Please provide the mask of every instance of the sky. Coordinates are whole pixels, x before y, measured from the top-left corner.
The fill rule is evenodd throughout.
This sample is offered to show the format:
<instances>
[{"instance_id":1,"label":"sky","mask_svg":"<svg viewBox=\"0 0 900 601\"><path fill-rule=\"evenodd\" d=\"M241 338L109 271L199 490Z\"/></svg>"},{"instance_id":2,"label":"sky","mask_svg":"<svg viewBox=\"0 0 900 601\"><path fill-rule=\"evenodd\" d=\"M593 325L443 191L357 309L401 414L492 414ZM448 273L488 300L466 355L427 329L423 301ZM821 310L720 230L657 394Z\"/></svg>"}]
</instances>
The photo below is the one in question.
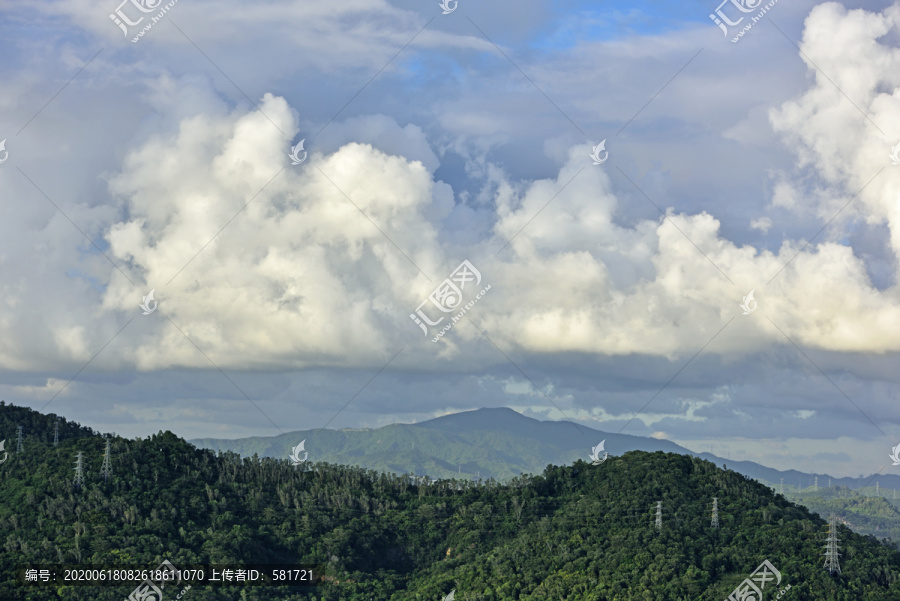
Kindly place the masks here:
<instances>
[{"instance_id":1,"label":"sky","mask_svg":"<svg viewBox=\"0 0 900 601\"><path fill-rule=\"evenodd\" d=\"M0 2L0 359L0 398L130 438L168 429L185 438L267 436L300 429L377 427L484 407L509 407L540 420L568 420L603 431L661 438L731 459L842 476L898 472L889 455L900 442L900 45L900 3L731 0L727 2L447 1L172 1L4 0Z\"/></svg>"}]
</instances>

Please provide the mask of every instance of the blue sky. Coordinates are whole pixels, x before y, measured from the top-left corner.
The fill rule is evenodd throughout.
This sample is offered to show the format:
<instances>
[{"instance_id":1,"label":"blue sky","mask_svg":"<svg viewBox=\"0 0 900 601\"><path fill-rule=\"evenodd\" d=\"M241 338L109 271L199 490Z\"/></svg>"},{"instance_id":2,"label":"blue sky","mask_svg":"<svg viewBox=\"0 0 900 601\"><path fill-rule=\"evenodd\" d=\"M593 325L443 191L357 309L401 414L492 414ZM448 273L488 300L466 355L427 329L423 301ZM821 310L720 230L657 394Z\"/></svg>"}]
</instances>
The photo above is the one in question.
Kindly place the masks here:
<instances>
[{"instance_id":1,"label":"blue sky","mask_svg":"<svg viewBox=\"0 0 900 601\"><path fill-rule=\"evenodd\" d=\"M277 0L247 6L232 2L179 2L134 44L111 22L108 8L81 1L7 2L0 26L0 134L10 154L0 173L0 397L132 437L168 428L185 437L262 435L313 427L371 427L486 406L508 406L541 419L567 419L612 432L667 438L690 448L779 467L855 475L892 469L883 460L900 437L896 365L900 326L897 273L900 244L900 170L888 156L900 140L900 8L890 3L780 2L736 44L708 18L717 3L460 2L448 16L433 2L290 3ZM491 290L460 289L467 315L438 337L450 317L428 298L467 259ZM442 324L423 333L409 316L418 310ZM302 138L308 158L294 166L287 155ZM609 159L596 166L588 155L603 139ZM138 306L151 289L159 305L147 316ZM740 304L752 289L757 306L745 316ZM124 13L136 20L142 14L130 3Z\"/></svg>"}]
</instances>

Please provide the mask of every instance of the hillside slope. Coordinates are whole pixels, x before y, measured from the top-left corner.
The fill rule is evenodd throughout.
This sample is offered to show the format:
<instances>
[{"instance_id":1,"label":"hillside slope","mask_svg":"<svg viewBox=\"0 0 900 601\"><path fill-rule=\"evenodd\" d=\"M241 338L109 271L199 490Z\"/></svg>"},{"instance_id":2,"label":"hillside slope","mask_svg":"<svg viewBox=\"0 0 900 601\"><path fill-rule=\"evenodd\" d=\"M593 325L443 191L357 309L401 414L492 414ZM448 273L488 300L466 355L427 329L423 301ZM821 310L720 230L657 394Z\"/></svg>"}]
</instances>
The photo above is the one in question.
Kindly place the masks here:
<instances>
[{"instance_id":1,"label":"hillside slope","mask_svg":"<svg viewBox=\"0 0 900 601\"><path fill-rule=\"evenodd\" d=\"M198 449L168 432L139 440L111 439L113 476L106 482L98 475L105 443L99 435L62 439L56 448L46 441L54 420L26 409L0 406L0 425L28 417L33 438L26 436L24 453L12 453L0 467L0 522L6 537L0 553L0 599L122 600L134 587L52 587L24 589L13 582L14 567L23 563L142 564L155 568L164 558L179 566L215 563L320 563L327 580L314 590L252 587L245 590L198 586L190 589L190 600L230 599L307 601L440 599L455 588L457 599L627 601L664 600L721 601L767 558L781 573L781 588L792 585L784 598L793 601L895 600L900 598L900 554L840 526L843 576L831 576L821 568L826 523L757 483L696 458L664 453L630 452L599 465L548 466L541 476L515 478L507 485L446 480L427 486L412 485L409 478L320 463L298 469L281 460L245 458ZM85 485L79 488L71 484L75 452L85 453ZM718 498L720 528L709 527L712 497ZM658 532L653 523L657 501L662 501L662 524Z\"/></svg>"}]
</instances>

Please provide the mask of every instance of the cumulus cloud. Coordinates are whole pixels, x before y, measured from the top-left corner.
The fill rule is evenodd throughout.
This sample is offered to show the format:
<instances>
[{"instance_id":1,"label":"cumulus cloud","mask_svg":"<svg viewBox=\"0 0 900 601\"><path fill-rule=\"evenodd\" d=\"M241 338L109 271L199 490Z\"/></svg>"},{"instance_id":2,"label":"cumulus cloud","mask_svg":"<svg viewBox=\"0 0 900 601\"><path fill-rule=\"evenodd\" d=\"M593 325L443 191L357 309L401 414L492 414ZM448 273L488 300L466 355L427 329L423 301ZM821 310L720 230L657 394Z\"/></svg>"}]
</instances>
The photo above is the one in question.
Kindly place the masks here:
<instances>
[{"instance_id":1,"label":"cumulus cloud","mask_svg":"<svg viewBox=\"0 0 900 601\"><path fill-rule=\"evenodd\" d=\"M891 243L895 256L900 257L900 211L899 172L888 169L872 180L882 167L890 167L889 148L900 139L900 49L887 44L886 33L897 33L900 22L900 4L879 13L848 9L830 1L815 7L807 18L801 45L802 56L816 82L802 96L770 111L770 119L774 128L798 154L798 168L811 169L820 179L804 190L802 182L780 181L781 190L774 201L784 206L812 209L822 220L830 220L852 197L860 196L841 216L853 215L874 223L887 223L891 230Z\"/></svg>"},{"instance_id":2,"label":"cumulus cloud","mask_svg":"<svg viewBox=\"0 0 900 601\"><path fill-rule=\"evenodd\" d=\"M401 345L420 345L439 358L460 360L462 346L481 336L479 329L462 326L436 344L420 339L408 315L464 257L476 264L493 288L470 317L501 346L536 354L578 352L602 356L640 354L670 357L694 352L739 313L740 297L754 287L761 311L734 326L740 334L720 337L708 352L741 354L784 342L783 334L767 317L802 344L828 350L882 353L900 348L894 332L900 323L897 289L877 290L868 279L864 261L840 241L841 220L813 243L789 239L773 254L727 240L715 209L690 213L663 206L667 215L623 222L608 168L589 165L587 144L569 147L554 178L514 180L493 164L482 166L491 189L489 217L464 210L451 187L434 176L441 162L424 130L381 115L352 118L332 124L302 166L291 166L286 152L300 130L300 117L285 99L267 93L257 110L214 110L180 114L177 129L148 135L129 152L108 187L123 211L103 228L109 252L140 289L109 267L97 312L101 316L133 314L138 298L154 287L160 306L154 321L145 320L114 356L99 359L148 370L209 365L187 337L222 367L378 366ZM829 78L889 135L899 136L900 104L898 50L877 40L897 28L897 9L872 14L825 3L808 17L802 48L817 79L805 93L769 113L773 128L798 155L798 173L783 172L770 202L827 221L887 163L885 139L835 87ZM896 264L900 243L897 171L886 170L873 180L846 213L889 226ZM51 352L77 361L87 359L110 335L67 322L46 325ZM462 214L490 220L490 235L464 248L441 238ZM160 99L179 89L187 90L196 83L161 78L152 89ZM769 218L759 218L751 226L766 231L773 225Z\"/></svg>"},{"instance_id":3,"label":"cumulus cloud","mask_svg":"<svg viewBox=\"0 0 900 601\"><path fill-rule=\"evenodd\" d=\"M311 151L307 164L295 169L289 163L282 131L297 133L297 119L283 99L267 95L260 110L280 125L274 128L260 112L236 114L220 121L203 116L184 121L175 137L151 140L127 158L123 171L111 181L111 190L128 202L130 219L112 225L108 237L112 255L131 265L147 289L156 288L161 308L222 365L303 365L310 361L340 364L385 353L389 340L376 324L384 313L397 312L394 296L406 297L419 272L393 245L416 255L418 263L433 270L438 254L433 227L422 215L431 206L436 186L423 163L387 154L370 145L350 142L327 156ZM141 368L203 364L203 360L176 329L162 328L135 358ZM112 280L103 303L108 309L131 310L135 290L125 279Z\"/></svg>"}]
</instances>

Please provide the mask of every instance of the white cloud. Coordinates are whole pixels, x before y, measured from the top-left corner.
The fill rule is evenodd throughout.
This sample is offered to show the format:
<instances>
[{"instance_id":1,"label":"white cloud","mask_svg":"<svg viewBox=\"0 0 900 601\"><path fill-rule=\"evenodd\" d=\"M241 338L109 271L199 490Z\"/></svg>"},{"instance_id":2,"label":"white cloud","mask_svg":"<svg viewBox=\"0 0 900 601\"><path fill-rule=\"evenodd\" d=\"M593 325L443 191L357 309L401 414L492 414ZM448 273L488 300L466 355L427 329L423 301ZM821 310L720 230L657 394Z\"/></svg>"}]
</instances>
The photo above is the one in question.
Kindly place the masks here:
<instances>
[{"instance_id":1,"label":"white cloud","mask_svg":"<svg viewBox=\"0 0 900 601\"><path fill-rule=\"evenodd\" d=\"M449 214L452 192L432 178L438 162L422 131L384 117L356 118L335 125L321 152L312 148L308 163L296 169L287 164L288 139L298 134L298 117L283 98L266 95L259 111L184 116L176 133L153 135L127 155L120 173L110 180L110 191L126 205L128 218L108 227L109 254L128 265L143 294L156 287L161 309L221 366L362 365L376 363L409 332L406 314L433 288L402 253L434 280L444 277L457 259L438 243L442 220ZM786 242L777 255L735 245L721 235L719 219L709 213L685 214L669 209L665 220L640 220L630 227L616 223L617 200L605 169L585 165L589 146L574 146L555 179L516 183L496 171L495 224L492 238L479 245L470 257L494 287L478 308L477 320L499 342L537 353L578 351L606 355L639 353L672 357L710 339L736 310L740 295L755 286L762 311L790 324L800 343L827 349L881 352L900 348L900 342L888 333L900 320L893 292L880 293L867 281L864 266L848 247L825 241L805 248L779 276L771 290L760 285L792 258L802 245ZM835 98L820 91L823 83L771 115L777 130L801 147L801 160L816 166L827 180L850 187L865 178L864 159L878 151L878 141L859 133L859 115L845 108L831 116ZM163 324L118 357L143 369L206 365L206 360L174 329ZM738 339L725 337L712 352L748 352L783 339L768 321L759 320ZM85 359L97 344L83 328L59 326L54 335L59 355ZM113 273L101 307L106 311L134 311L137 290ZM861 206L882 213L896 233L896 205L887 186L887 175L861 201ZM842 26L839 9L825 5L809 16L808 31ZM860 32L846 41L855 44L882 31L885 20L848 14ZM886 82L872 74L852 89L863 98ZM457 343L446 337L439 347L446 357L457 356ZM474 329L458 328L453 335L463 341L480 335ZM883 102L882 120L900 113L900 107ZM167 282L200 250L204 249L169 286ZM886 61L870 43L868 54ZM772 223L756 220L753 227L768 228ZM509 248L499 255L495 251L512 238ZM806 34L807 46L822 36ZM742 287L733 287L716 266ZM171 81L159 81L168 89L179 86ZM834 71L853 68L834 62Z\"/></svg>"},{"instance_id":2,"label":"white cloud","mask_svg":"<svg viewBox=\"0 0 900 601\"><path fill-rule=\"evenodd\" d=\"M751 221L751 228L759 230L766 234L772 225L772 220L767 217L763 217Z\"/></svg>"},{"instance_id":3,"label":"white cloud","mask_svg":"<svg viewBox=\"0 0 900 601\"><path fill-rule=\"evenodd\" d=\"M385 154L367 144L349 143L327 157L312 151L306 165L295 168L288 164L285 141L258 111L221 120L197 118L184 121L176 137L152 140L128 157L124 171L110 182L114 192L128 199L130 220L112 225L108 236L113 256L132 263L147 289L156 288L161 311L191 331L191 337L217 364L300 365L313 362L341 364L384 353L389 340L378 328L381 313L398 310L392 295L409 296L410 282L416 278L416 270L359 210L363 212L401 247L415 254L424 267L433 268L435 230L420 214L431 201L434 183L422 163ZM203 365L206 361L172 328L163 328L134 355L141 369L180 365ZM105 308L131 311L135 291L126 281L113 279L103 304ZM286 131L296 132L296 119L283 99L267 96L261 108ZM166 283L212 238L216 237L168 287Z\"/></svg>"},{"instance_id":4,"label":"white cloud","mask_svg":"<svg viewBox=\"0 0 900 601\"><path fill-rule=\"evenodd\" d=\"M900 167L890 167L886 152L899 141L898 49L890 45L898 20L896 7L878 15L821 4L808 18L802 49L887 135L883 135L812 66L809 88L795 94L790 86L804 86L779 48L736 68L737 53L708 49L625 129L607 166L591 166L579 133L492 48L490 70L459 59L459 96L403 97L395 113L368 105L381 91L419 91L395 79L412 47L314 141L315 133L424 21L379 3L350 3L333 15L298 6L272 31L283 6L270 4L243 23L229 5L206 19L207 4L190 5L172 18L194 32L210 22L222 28L195 39L253 99L255 89L274 89L257 112L204 62L165 72L158 66L184 50L174 28L156 28L144 62L104 53L26 130L13 159L27 156L25 144L50 139L22 170L53 157L39 182L69 218L108 251L136 283L133 287L36 191L10 169L1 173L8 194L0 224L0 364L11 370L66 369L63 381L11 390L22 397L48 397L134 317L89 369L158 370L172 367L209 368L207 360L164 318L169 317L220 367L234 371L361 367L359 387L401 347L396 365L456 374L470 366L479 373L508 364L475 328L462 323L436 345L424 339L407 316L463 258L471 259L493 286L471 317L518 365L577 357L603 366L633 358L642 367L690 357L733 316L735 321L705 351L738 371L742 359L776 354L785 339L769 318L805 349L840 351L815 358L826 369L846 365L872 382L893 377L888 368L862 366L873 354L899 350L897 287L878 291L866 277L866 257L845 244L851 219L888 226L897 269ZM535 65L530 56L513 55L524 71L597 142L633 115L695 52L693 30L673 39L582 45ZM558 369L534 380L577 419L619 419L635 393L650 399L655 390L621 393L616 404L599 410L592 385L564 387L571 375ZM635 419L673 434L720 410L718 424L736 422L728 402L714 403L707 389L675 395L685 402ZM20 127L57 88L30 74L47 65L38 61L11 77L0 103L16 109ZM779 148L755 148L781 170L770 197L752 189L765 170L721 152L720 137L742 158L747 145L768 144L773 133L799 158L796 170L780 160ZM68 111L71 102L97 105L119 137L81 135ZM91 156L103 152L112 198L73 191L102 170L66 167L80 151ZM759 252L733 234L739 228L791 231L776 252ZM311 71L356 68L346 89L320 93L324 79L293 78L293 64ZM490 394L509 399L528 394L537 410L547 402L523 380L502 373ZM129 113L108 113L118 66L141 96L128 99ZM103 10L74 3L50 5L113 33ZM425 31L416 46L477 47L469 37ZM397 410L401 378L378 400L381 413L431 410L412 401ZM808 247L804 243L885 165L885 171ZM244 28L248 40L277 39L274 46L224 48L222 40ZM541 170L516 169L495 153L508 140L508 159L532 152ZM310 154L303 166L291 167L286 157L290 144L305 136ZM665 221L616 173L619 166L667 213ZM446 173L451 152L474 187L463 191ZM459 390L447 376L439 407L458 407ZM316 415L331 418L331 389L321 383ZM738 303L754 287L760 310L741 317ZM142 317L137 304L154 287L160 309ZM299 378L278 400L287 408L308 382ZM53 75L63 83L82 65L67 50L66 72ZM761 133L761 107L773 105L770 133ZM298 80L299 94L284 90L281 78ZM406 397L433 395L431 381ZM75 381L65 393L94 394ZM344 193L376 223L385 236L345 198ZM136 388L154 389L150 373ZM305 59L317 52L323 57L319 67ZM207 393L216 402L234 391ZM895 392L889 386L877 390L880 399Z\"/></svg>"},{"instance_id":5,"label":"white cloud","mask_svg":"<svg viewBox=\"0 0 900 601\"><path fill-rule=\"evenodd\" d=\"M815 207L820 218L828 221L852 198L859 194L859 198L842 215L864 216L871 223L886 222L891 230L891 244L896 256L900 257L900 194L897 190L900 172L888 169L872 180L881 167L889 167L888 153L893 142L900 139L900 50L879 41L889 32L898 30L900 7L894 6L879 14L860 10L848 10L837 3L829 2L815 7L807 18L801 49L810 72L815 74L815 84L799 98L769 112L772 125L798 153L798 166L813 169L823 182L805 197L806 202ZM794 185L783 183L774 203L787 207L796 206L796 191L790 192Z\"/></svg>"}]
</instances>

